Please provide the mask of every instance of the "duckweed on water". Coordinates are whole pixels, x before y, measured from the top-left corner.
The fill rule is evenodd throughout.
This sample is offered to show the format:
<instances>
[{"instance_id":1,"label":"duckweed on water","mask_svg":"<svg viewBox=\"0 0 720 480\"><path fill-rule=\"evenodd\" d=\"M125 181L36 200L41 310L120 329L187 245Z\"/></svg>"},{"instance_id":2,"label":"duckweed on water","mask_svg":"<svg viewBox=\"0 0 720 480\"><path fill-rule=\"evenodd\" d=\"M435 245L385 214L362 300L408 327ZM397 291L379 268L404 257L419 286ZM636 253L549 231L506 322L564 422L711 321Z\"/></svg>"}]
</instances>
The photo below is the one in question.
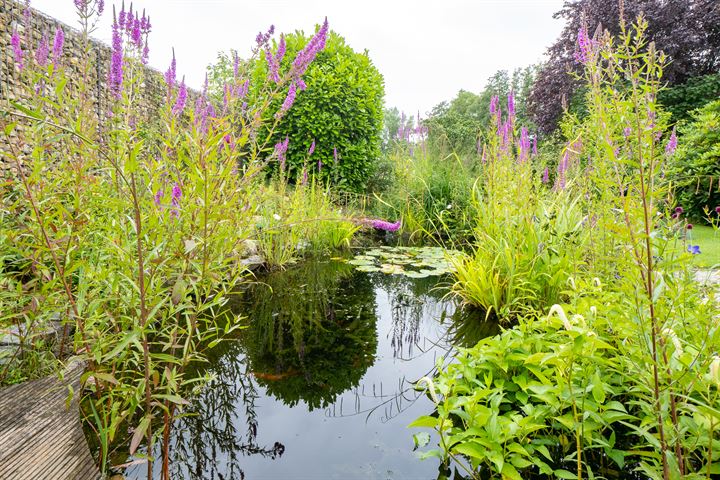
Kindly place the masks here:
<instances>
[{"instance_id":1,"label":"duckweed on water","mask_svg":"<svg viewBox=\"0 0 720 480\"><path fill-rule=\"evenodd\" d=\"M431 276L438 276L453 272L452 260L462 254L458 251L444 249L440 247L408 247L400 246L396 247L383 246L367 250L347 262L354 266L357 270L365 272L381 272L387 274L403 275L412 278L423 278Z\"/></svg>"}]
</instances>

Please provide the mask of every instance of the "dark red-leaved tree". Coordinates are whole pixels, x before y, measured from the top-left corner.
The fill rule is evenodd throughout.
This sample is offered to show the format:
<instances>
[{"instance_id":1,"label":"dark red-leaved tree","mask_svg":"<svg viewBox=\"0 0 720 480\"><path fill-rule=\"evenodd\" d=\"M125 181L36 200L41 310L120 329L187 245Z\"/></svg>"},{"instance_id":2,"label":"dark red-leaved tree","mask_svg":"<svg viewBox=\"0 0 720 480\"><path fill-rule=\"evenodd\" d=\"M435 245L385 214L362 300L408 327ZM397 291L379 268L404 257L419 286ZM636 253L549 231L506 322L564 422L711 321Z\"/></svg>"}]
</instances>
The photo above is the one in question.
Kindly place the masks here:
<instances>
[{"instance_id":1,"label":"dark red-leaved tree","mask_svg":"<svg viewBox=\"0 0 720 480\"><path fill-rule=\"evenodd\" d=\"M663 75L669 85L680 85L691 77L720 73L720 0L625 0L622 6L625 20L629 25L642 13L649 24L647 34L649 39L655 42L657 48L668 55L671 61ZM569 102L578 84L568 72L578 72L581 66L574 60L578 31L585 24L591 34L599 25L615 36L620 32L620 0L566 0L564 6L554 17L566 19L566 24L560 36L547 52L548 60L538 74L529 99L529 108L533 119L543 133L548 133L555 129L563 113L563 106Z\"/></svg>"}]
</instances>

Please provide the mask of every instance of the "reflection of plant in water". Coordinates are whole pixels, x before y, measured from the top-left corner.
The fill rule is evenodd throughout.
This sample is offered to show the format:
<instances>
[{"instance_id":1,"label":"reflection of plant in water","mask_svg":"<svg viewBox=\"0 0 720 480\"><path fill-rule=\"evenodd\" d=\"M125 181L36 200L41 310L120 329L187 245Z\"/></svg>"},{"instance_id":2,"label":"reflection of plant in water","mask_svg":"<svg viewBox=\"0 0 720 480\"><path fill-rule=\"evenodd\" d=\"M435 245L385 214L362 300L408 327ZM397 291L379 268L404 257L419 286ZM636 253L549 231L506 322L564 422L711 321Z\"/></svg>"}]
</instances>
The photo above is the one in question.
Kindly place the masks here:
<instances>
[{"instance_id":1,"label":"reflection of plant in water","mask_svg":"<svg viewBox=\"0 0 720 480\"><path fill-rule=\"evenodd\" d=\"M249 361L258 383L266 387L268 393L292 406L302 400L312 409L326 406L333 402L336 396L358 384L368 367L372 365L377 344L373 285L364 274L353 272L352 267L340 262L311 262L297 268L268 274L263 280L266 284L259 284L251 288L247 295L245 308L250 312L250 327L244 332L245 344Z\"/></svg>"},{"instance_id":2,"label":"reflection of plant in water","mask_svg":"<svg viewBox=\"0 0 720 480\"><path fill-rule=\"evenodd\" d=\"M474 347L480 340L500 333L500 327L498 322L493 320L488 320L484 310L469 305L465 305L455 310L451 317L451 325L448 332L450 334L452 343L457 346L468 348Z\"/></svg>"},{"instance_id":3,"label":"reflection of plant in water","mask_svg":"<svg viewBox=\"0 0 720 480\"><path fill-rule=\"evenodd\" d=\"M424 315L434 316L437 321L446 315L449 309L454 311L454 305L442 300L443 290L438 287L438 278L422 278L410 279L396 276L376 275L374 279L376 284L380 286L387 292L392 318L391 344L393 348L393 357L405 360L412 360L414 352L414 347L418 347L422 354L425 348L418 343L423 339L419 329Z\"/></svg>"},{"instance_id":4,"label":"reflection of plant in water","mask_svg":"<svg viewBox=\"0 0 720 480\"><path fill-rule=\"evenodd\" d=\"M213 366L210 373L216 378L194 397L193 402L175 422L170 447L171 478L194 479L212 479L219 478L240 479L245 478L241 466L243 456L258 455L274 459L282 455L286 447L277 441L271 446L262 446L257 443L258 425L255 402L258 397L257 386L247 370L247 362L237 360L242 358L242 345L237 342L227 342L219 345L208 354L209 363ZM135 478L132 468L125 472L128 478ZM154 465L157 474L159 465Z\"/></svg>"}]
</instances>

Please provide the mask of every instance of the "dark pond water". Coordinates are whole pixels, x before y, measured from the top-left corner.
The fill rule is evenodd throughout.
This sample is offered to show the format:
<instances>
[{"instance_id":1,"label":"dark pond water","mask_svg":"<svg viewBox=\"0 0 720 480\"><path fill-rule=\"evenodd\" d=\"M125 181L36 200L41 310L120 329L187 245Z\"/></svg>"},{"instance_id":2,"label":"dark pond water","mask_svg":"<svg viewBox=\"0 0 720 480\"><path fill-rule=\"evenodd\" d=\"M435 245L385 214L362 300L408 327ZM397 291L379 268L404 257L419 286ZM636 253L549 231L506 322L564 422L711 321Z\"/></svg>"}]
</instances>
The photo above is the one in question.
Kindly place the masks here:
<instances>
[{"instance_id":1,"label":"dark pond water","mask_svg":"<svg viewBox=\"0 0 720 480\"><path fill-rule=\"evenodd\" d=\"M173 478L194 479L436 479L439 465L433 460L420 461L413 452L412 430L405 427L417 417L432 412L433 404L412 386L422 376L432 374L439 358L452 359L453 343L472 343L494 331L475 318L463 321L453 302L443 299L444 292L435 288L446 279L431 278L413 279L400 276L358 272L344 262L307 262L288 270L265 275L232 302L233 311L246 317L247 328L235 339L212 351L209 372L215 377L210 386L194 398L185 415L174 423L170 464ZM145 478L145 465L130 467L124 473L129 478Z\"/></svg>"}]
</instances>

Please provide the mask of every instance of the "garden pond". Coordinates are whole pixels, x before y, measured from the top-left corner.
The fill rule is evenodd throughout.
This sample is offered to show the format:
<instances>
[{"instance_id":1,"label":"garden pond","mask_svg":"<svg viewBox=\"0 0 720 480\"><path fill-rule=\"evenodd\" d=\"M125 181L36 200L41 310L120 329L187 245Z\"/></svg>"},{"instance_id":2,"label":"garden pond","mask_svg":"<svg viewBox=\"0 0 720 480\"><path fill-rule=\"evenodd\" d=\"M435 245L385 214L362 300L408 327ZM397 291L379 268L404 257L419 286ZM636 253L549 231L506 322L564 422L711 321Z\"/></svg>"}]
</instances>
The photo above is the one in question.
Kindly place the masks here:
<instances>
[{"instance_id":1,"label":"garden pond","mask_svg":"<svg viewBox=\"0 0 720 480\"><path fill-rule=\"evenodd\" d=\"M433 411L433 403L413 385L425 375L432 375L439 360L451 361L455 345L471 345L498 330L496 325L482 322L481 313L465 312L445 296L448 276L442 274L443 260L434 252L375 250L350 260L307 261L286 270L263 274L231 300L232 312L243 317L247 326L236 339L223 343L210 352L209 372L214 378L208 387L192 398L182 417L176 420L172 434L170 466L172 478L201 479L365 479L436 478L439 466L437 460L419 460L413 450L413 434L419 430L406 428L415 418ZM128 466L123 473L129 479L146 478L145 464ZM160 478L160 462L156 462L156 478ZM372 266L373 256L379 261L377 270Z\"/></svg>"}]
</instances>

